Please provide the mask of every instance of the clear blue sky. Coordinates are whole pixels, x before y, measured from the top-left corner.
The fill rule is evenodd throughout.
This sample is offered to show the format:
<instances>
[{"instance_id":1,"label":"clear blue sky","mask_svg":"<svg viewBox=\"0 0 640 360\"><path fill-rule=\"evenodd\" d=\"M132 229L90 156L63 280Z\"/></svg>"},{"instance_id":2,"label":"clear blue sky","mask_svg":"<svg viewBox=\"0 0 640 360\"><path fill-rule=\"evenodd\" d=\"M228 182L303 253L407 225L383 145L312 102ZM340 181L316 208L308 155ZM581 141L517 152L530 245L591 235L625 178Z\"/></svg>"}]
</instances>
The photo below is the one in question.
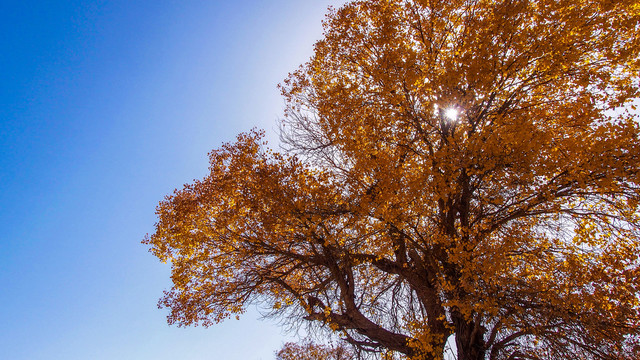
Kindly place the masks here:
<instances>
[{"instance_id":1,"label":"clear blue sky","mask_svg":"<svg viewBox=\"0 0 640 360\"><path fill-rule=\"evenodd\" d=\"M318 0L212 1L77 1L69 0L31 1L5 0L0 3L0 358L9 360L192 359L270 359L285 337L271 321L255 321L258 315L252 311L243 317L209 329L168 327L165 321L166 311L155 308L158 299L169 286L169 267L158 262L139 241L154 229L156 203L182 184L203 176L207 168L207 152L252 127L265 128L273 141L277 120L284 104L275 85L311 55L313 42L321 36L321 21L328 5L338 5L341 1Z\"/></svg>"}]
</instances>

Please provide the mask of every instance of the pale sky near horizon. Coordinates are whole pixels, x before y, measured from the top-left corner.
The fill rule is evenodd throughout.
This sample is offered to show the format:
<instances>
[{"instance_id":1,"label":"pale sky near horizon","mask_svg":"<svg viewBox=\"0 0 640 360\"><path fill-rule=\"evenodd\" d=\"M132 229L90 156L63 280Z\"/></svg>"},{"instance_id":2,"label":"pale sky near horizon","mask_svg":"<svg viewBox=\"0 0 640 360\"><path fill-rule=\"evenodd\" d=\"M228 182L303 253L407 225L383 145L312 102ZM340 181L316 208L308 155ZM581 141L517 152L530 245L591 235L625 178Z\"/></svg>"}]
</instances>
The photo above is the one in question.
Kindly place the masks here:
<instances>
[{"instance_id":1,"label":"pale sky near horizon","mask_svg":"<svg viewBox=\"0 0 640 360\"><path fill-rule=\"evenodd\" d=\"M266 129L269 140L276 141L276 120L282 115L283 101L275 86L311 55L313 42L321 37L321 22L329 5L337 6L344 1L315 0L231 1L148 1L10 0L0 2L0 116L0 292L0 359L15 360L188 359L268 360L288 337L271 321L258 321L254 309L244 316L207 329L169 327L166 323L167 310L156 309L157 300L170 285L168 265L160 263L139 241L153 230L155 206L165 195L207 172L207 152L253 127Z\"/></svg>"}]
</instances>

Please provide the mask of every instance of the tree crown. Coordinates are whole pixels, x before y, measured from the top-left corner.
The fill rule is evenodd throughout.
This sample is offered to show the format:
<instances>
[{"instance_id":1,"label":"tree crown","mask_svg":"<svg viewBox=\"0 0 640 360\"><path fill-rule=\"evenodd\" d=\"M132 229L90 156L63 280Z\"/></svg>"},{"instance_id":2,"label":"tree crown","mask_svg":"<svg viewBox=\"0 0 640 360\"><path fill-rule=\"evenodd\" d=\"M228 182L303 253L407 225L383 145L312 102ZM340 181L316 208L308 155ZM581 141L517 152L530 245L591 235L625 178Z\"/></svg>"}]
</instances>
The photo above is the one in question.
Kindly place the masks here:
<instances>
[{"instance_id":1,"label":"tree crown","mask_svg":"<svg viewBox=\"0 0 640 360\"><path fill-rule=\"evenodd\" d=\"M275 316L317 324L361 350L374 354L396 354L417 359L440 359L448 336L454 335L459 359L558 359L577 356L588 359L619 359L639 356L640 322L640 212L640 131L634 105L639 96L640 6L637 1L372 0L351 2L328 13L323 39L316 43L313 57L280 85L288 105L282 124L283 152L268 150L259 130L248 133L210 153L210 174L167 197L159 206L155 233L144 240L161 260L171 262L173 286L160 303L171 310L169 323L210 325L243 311L250 302L263 303Z\"/></svg>"}]
</instances>

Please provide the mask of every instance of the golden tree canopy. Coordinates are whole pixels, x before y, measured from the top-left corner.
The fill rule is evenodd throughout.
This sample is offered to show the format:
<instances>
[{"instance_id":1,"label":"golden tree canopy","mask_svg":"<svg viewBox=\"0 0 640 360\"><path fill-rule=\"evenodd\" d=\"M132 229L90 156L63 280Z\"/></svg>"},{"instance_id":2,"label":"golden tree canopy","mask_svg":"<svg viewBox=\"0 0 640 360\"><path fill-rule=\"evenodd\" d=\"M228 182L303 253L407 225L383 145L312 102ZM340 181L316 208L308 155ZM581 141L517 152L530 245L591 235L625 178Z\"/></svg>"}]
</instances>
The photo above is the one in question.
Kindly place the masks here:
<instances>
[{"instance_id":1,"label":"golden tree canopy","mask_svg":"<svg viewBox=\"0 0 640 360\"><path fill-rule=\"evenodd\" d=\"M640 141L639 117L633 104L639 99L640 1L436 0L372 0L351 2L328 13L323 39L316 43L313 57L285 80L281 88L287 103L282 129L285 151L268 150L259 130L244 134L210 154L210 174L167 197L159 206L156 231L145 241L162 261L171 261L173 286L160 303L170 309L169 323L210 325L243 311L249 303L260 303L287 320L314 323L374 357L425 359L441 359L446 341L453 334L459 360L500 359L631 359L640 357Z\"/></svg>"}]
</instances>

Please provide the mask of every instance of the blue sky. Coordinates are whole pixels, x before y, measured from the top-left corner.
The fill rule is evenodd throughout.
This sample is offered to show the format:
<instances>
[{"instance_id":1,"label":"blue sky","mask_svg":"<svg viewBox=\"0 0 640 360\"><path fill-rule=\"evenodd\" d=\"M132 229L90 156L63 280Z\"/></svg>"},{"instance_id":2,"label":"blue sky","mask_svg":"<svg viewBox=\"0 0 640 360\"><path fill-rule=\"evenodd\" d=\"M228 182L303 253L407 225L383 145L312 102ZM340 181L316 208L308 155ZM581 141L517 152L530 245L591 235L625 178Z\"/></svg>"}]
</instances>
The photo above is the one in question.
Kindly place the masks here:
<instances>
[{"instance_id":1,"label":"blue sky","mask_svg":"<svg viewBox=\"0 0 640 360\"><path fill-rule=\"evenodd\" d=\"M265 128L271 141L277 139L275 128L284 104L275 85L311 55L313 42L321 36L321 22L328 5L339 5L340 1L319 0L245 1L9 1L0 2L0 249L0 358L13 360L136 359L270 359L286 337L273 322L256 320L258 314L253 310L241 318L208 329L168 327L165 320L166 311L155 308L158 299L169 286L169 267L158 262L140 242L145 234L153 231L156 202L183 184L206 174L207 152L252 127Z\"/></svg>"}]
</instances>

